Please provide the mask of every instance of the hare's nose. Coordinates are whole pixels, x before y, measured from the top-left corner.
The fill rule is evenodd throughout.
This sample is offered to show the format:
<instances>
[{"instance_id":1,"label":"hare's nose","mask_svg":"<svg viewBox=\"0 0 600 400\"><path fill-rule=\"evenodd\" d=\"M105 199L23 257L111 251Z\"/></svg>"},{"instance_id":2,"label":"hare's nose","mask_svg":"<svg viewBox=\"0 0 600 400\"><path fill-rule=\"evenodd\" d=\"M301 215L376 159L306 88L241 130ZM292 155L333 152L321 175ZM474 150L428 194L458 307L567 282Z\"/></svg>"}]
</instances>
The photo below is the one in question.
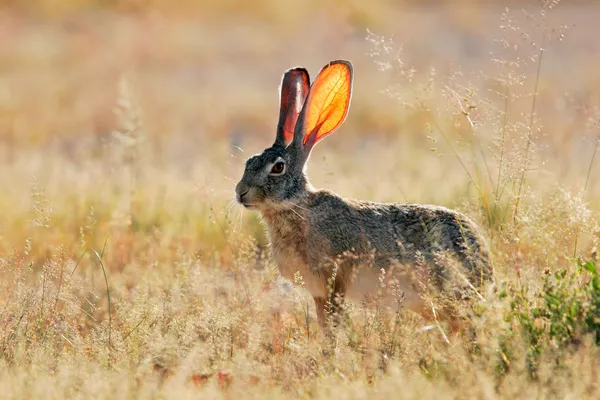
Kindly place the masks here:
<instances>
[{"instance_id":1,"label":"hare's nose","mask_svg":"<svg viewBox=\"0 0 600 400\"><path fill-rule=\"evenodd\" d=\"M249 190L250 189L245 190L244 192L238 193L238 195L240 202L243 202L243 199L246 194L248 194Z\"/></svg>"},{"instance_id":2,"label":"hare's nose","mask_svg":"<svg viewBox=\"0 0 600 400\"><path fill-rule=\"evenodd\" d=\"M236 187L235 189L237 197L237 199L239 203L244 203L243 199L245 195L247 195L250 190L250 189L247 184L239 183Z\"/></svg>"}]
</instances>

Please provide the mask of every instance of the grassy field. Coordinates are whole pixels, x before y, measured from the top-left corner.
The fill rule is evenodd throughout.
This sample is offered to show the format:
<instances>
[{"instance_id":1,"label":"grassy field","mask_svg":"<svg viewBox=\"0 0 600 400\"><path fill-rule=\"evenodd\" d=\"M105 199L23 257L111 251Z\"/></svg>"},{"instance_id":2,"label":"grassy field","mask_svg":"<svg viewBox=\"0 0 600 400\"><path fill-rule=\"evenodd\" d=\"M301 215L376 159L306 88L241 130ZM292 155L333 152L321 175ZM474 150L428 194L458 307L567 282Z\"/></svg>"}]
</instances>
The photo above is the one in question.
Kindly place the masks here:
<instances>
[{"instance_id":1,"label":"grassy field","mask_svg":"<svg viewBox=\"0 0 600 400\"><path fill-rule=\"evenodd\" d=\"M600 198L600 89L599 6L591 2L415 2L311 1L207 2L45 0L38 2L3 2L0 11L0 210L0 399L71 398L598 398L600 394L600 276L598 255ZM355 88L350 114L342 128L314 149L308 169L313 185L367 200L433 203L457 209L477 220L491 248L497 283L482 293L484 300L472 305L475 342L464 332L445 340L446 324L424 331L429 322L402 309L386 314L377 305L351 304L350 319L327 337L320 332L309 293L278 280L258 216L234 203L234 186L241 176L246 158L272 145L278 110L277 88L284 69L305 65L314 77L322 65L336 58L350 59L355 67Z\"/></svg>"}]
</instances>

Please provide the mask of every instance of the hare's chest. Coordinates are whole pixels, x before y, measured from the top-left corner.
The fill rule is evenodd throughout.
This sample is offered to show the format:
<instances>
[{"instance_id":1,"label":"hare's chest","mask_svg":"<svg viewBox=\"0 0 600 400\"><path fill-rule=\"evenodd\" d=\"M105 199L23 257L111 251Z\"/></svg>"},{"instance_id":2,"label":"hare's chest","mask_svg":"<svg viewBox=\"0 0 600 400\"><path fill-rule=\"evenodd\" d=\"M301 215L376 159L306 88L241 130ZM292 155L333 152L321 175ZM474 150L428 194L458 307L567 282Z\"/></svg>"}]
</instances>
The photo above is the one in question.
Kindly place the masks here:
<instances>
[{"instance_id":1,"label":"hare's chest","mask_svg":"<svg viewBox=\"0 0 600 400\"><path fill-rule=\"evenodd\" d=\"M281 276L285 279L297 285L301 279L303 287L309 291L314 297L321 297L326 295L326 281L315 274L309 263L310 257L310 250L306 240L307 230L306 226L301 224L291 224L279 223L270 225L268 227L269 238L271 247L271 254Z\"/></svg>"},{"instance_id":2,"label":"hare's chest","mask_svg":"<svg viewBox=\"0 0 600 400\"><path fill-rule=\"evenodd\" d=\"M310 267L304 260L299 253L291 249L283 248L272 243L272 253L273 259L277 266L281 277L297 285L301 285L310 292L313 297L325 297L327 292L326 286L326 282L315 274Z\"/></svg>"},{"instance_id":3,"label":"hare's chest","mask_svg":"<svg viewBox=\"0 0 600 400\"><path fill-rule=\"evenodd\" d=\"M307 264L297 252L272 243L272 256L281 276L286 279L292 282L296 281L299 275L304 280L310 272L310 270Z\"/></svg>"}]
</instances>

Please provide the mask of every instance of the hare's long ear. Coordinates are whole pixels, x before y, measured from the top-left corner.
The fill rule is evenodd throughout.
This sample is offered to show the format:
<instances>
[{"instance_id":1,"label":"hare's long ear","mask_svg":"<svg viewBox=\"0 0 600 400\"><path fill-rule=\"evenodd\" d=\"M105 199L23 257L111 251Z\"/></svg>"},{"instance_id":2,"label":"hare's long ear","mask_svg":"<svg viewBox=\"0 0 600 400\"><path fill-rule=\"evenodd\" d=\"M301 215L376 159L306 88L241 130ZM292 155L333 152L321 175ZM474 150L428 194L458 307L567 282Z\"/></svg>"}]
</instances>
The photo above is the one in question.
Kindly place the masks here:
<instances>
[{"instance_id":1,"label":"hare's long ear","mask_svg":"<svg viewBox=\"0 0 600 400\"><path fill-rule=\"evenodd\" d=\"M304 102L308 94L310 85L308 72L303 68L296 68L288 70L284 73L280 89L280 112L276 135L275 146L287 146L293 139L295 127Z\"/></svg>"},{"instance_id":2,"label":"hare's long ear","mask_svg":"<svg viewBox=\"0 0 600 400\"><path fill-rule=\"evenodd\" d=\"M313 146L324 137L333 132L342 124L346 117L349 109L352 91L353 69L350 62L341 60L331 62L322 69L311 87L296 126L294 136L294 144L300 148L301 144L306 158Z\"/></svg>"}]
</instances>

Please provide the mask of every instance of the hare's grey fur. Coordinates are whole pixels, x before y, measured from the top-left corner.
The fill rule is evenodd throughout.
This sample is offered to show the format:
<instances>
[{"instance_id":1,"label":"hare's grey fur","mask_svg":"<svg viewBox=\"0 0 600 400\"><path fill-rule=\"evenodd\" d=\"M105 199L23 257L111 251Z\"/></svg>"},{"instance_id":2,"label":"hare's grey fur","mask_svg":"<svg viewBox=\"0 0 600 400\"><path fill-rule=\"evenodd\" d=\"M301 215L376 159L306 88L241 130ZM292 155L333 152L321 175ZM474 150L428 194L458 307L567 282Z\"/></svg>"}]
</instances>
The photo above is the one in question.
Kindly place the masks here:
<instances>
[{"instance_id":1,"label":"hare's grey fur","mask_svg":"<svg viewBox=\"0 0 600 400\"><path fill-rule=\"evenodd\" d=\"M320 324L324 321L324 306L333 296L359 298L367 294L375 295L390 278L405 295L405 306L421 313L428 307L423 300L424 291L434 289L441 292L472 293L484 282L492 279L492 271L485 242L474 223L464 215L440 206L396 203L379 203L343 198L328 190L317 190L311 186L305 172L305 165L314 144L341 124L345 118L350 101L352 82L352 67L348 61L335 61L325 66L311 88L306 70L297 68L285 72L281 89L281 110L275 145L247 161L244 175L236 187L237 200L246 207L258 210L267 226L272 255L282 277L293 281L296 273L301 275L305 285L315 300ZM334 127L329 130L321 129L328 124ZM451 260L455 261L454 275Z\"/></svg>"}]
</instances>

